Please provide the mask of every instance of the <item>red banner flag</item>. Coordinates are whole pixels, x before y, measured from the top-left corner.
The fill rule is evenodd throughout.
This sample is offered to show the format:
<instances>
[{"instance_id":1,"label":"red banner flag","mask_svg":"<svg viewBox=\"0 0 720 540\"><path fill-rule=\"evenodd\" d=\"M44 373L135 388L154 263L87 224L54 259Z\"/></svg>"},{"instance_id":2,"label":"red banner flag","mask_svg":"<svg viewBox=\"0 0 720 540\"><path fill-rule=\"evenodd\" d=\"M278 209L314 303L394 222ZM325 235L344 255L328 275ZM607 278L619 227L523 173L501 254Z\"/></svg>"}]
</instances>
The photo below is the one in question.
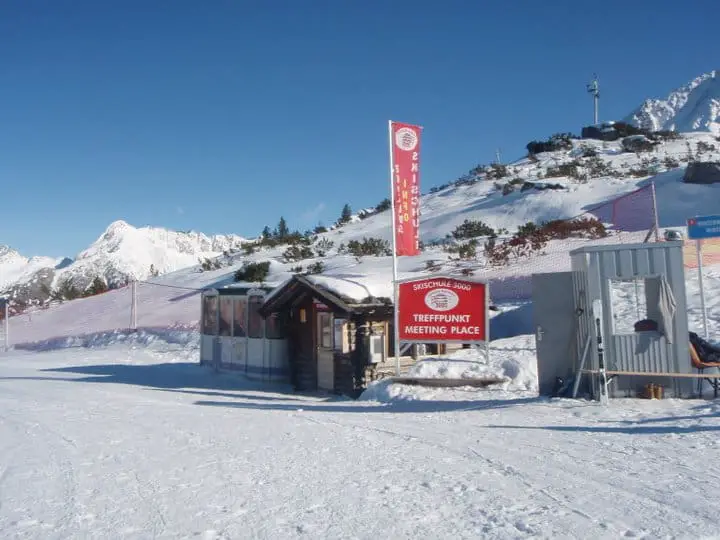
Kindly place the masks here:
<instances>
[{"instance_id":1,"label":"red banner flag","mask_svg":"<svg viewBox=\"0 0 720 540\"><path fill-rule=\"evenodd\" d=\"M395 256L415 256L420 254L419 239L420 195L419 172L420 140L421 126L399 123L390 121L390 135L392 182L394 223L393 228L395 239Z\"/></svg>"}]
</instances>

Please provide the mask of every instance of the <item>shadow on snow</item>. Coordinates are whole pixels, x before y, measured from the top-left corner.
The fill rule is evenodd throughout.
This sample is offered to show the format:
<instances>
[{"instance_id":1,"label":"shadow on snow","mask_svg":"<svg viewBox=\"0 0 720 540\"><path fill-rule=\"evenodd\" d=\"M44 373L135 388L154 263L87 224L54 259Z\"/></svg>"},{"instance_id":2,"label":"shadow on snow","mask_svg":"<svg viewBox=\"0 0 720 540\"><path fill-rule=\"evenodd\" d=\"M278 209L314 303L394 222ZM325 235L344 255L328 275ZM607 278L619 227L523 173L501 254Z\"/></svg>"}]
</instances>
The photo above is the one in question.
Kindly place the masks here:
<instances>
[{"instance_id":1,"label":"shadow on snow","mask_svg":"<svg viewBox=\"0 0 720 540\"><path fill-rule=\"evenodd\" d=\"M543 398L529 397L527 398L451 401L441 401L399 400L383 404L375 402L352 401L351 403L339 401L332 403L314 404L310 402L299 404L275 404L244 402L214 401L196 401L196 405L215 407L276 411L339 413L414 413L418 414L460 411L478 411L499 409L539 403L547 401Z\"/></svg>"},{"instance_id":2,"label":"shadow on snow","mask_svg":"<svg viewBox=\"0 0 720 540\"><path fill-rule=\"evenodd\" d=\"M294 391L290 385L248 380L240 374L225 373L218 374L207 368L194 363L162 363L148 365L118 364L85 365L42 369L49 376L36 376L0 377L0 381L21 380L51 381L96 384L110 383L134 386L160 392L177 393L214 398L227 398L227 401L215 400L201 400L192 402L198 406L221 407L250 410L326 412L333 413L427 413L457 411L478 411L509 408L529 404L549 402L546 398L526 397L511 399L474 399L446 401L397 400L387 403L380 403L372 401L357 401L344 396L308 392L304 393ZM51 373L67 375L52 377ZM80 375L76 377L66 376L72 374Z\"/></svg>"},{"instance_id":3,"label":"shadow on snow","mask_svg":"<svg viewBox=\"0 0 720 540\"><path fill-rule=\"evenodd\" d=\"M17 377L0 377L0 380L36 380L90 383L105 383L129 385L160 391L220 397L257 399L298 400L301 396L291 396L286 394L295 394L289 385L246 379L241 374L227 373L217 373L196 363L184 363L137 364L107 364L74 366L44 369L40 372L85 375L78 377L37 376ZM268 396L239 394L238 391L246 391L282 394L286 396L274 398Z\"/></svg>"}]
</instances>

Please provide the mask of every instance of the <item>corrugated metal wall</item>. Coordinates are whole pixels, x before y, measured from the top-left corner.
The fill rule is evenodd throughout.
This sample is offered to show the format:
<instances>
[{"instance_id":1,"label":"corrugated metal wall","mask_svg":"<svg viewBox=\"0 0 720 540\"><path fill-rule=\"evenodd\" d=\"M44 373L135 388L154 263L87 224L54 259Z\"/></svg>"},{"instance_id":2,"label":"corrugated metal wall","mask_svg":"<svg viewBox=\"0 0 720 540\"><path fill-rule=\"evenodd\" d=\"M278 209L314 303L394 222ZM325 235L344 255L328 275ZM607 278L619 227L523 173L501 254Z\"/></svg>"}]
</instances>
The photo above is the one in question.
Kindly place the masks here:
<instances>
[{"instance_id":1,"label":"corrugated metal wall","mask_svg":"<svg viewBox=\"0 0 720 540\"><path fill-rule=\"evenodd\" d=\"M692 373L688 349L687 304L681 242L663 242L663 243L589 247L572 252L573 270L576 274L574 292L577 307L583 309L578 336L578 347L582 347L589 332L595 341L595 336L591 306L594 299L601 299L603 304L603 332L605 340L605 363L608 370L647 372L663 372ZM610 279L640 279L664 275L668 281L673 292L677 306L671 331L672 343L662 334L655 332L641 332L614 335ZM587 367L598 369L597 348L591 345L591 353Z\"/></svg>"}]
</instances>

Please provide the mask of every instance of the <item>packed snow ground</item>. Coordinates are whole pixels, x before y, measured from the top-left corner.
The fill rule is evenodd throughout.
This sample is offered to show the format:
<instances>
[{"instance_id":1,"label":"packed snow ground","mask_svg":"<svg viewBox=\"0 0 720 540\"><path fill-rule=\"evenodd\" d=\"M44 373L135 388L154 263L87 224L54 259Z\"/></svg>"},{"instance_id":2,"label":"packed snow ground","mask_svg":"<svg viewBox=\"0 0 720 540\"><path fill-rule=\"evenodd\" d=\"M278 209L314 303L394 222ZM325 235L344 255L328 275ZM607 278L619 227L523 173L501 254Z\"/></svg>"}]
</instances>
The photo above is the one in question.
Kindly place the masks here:
<instances>
[{"instance_id":1,"label":"packed snow ground","mask_svg":"<svg viewBox=\"0 0 720 540\"><path fill-rule=\"evenodd\" d=\"M138 346L115 343L103 348L58 350L41 354L20 352L0 355L0 536L4 538L479 538L615 538L623 536L691 538L717 536L720 517L712 502L720 496L720 476L711 468L720 443L720 407L712 402L615 400L606 408L590 402L538 399L533 392L494 390L426 390L408 387L379 401L368 399L358 401L292 394L283 386L260 387L229 375L217 375L197 365L192 348L155 341ZM532 351L515 351L493 348L493 357L530 358Z\"/></svg>"}]
</instances>

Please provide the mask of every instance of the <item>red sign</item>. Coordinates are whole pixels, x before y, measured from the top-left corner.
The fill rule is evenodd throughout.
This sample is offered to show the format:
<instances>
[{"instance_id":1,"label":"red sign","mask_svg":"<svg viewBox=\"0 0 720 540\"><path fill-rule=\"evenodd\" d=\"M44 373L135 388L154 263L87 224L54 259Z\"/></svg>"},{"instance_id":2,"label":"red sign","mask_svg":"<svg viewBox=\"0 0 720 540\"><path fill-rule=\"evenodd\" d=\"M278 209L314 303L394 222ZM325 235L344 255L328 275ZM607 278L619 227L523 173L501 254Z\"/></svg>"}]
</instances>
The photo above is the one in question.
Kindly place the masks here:
<instances>
[{"instance_id":1,"label":"red sign","mask_svg":"<svg viewBox=\"0 0 720 540\"><path fill-rule=\"evenodd\" d=\"M397 256L414 256L420 254L419 239L419 217L420 203L419 169L420 137L421 127L409 124L390 122L391 161L394 220L395 248Z\"/></svg>"},{"instance_id":2,"label":"red sign","mask_svg":"<svg viewBox=\"0 0 720 540\"><path fill-rule=\"evenodd\" d=\"M401 341L426 343L435 342L455 342L470 343L487 341L489 332L488 297L488 288L486 283L438 276L434 277L399 282L399 335Z\"/></svg>"}]
</instances>

